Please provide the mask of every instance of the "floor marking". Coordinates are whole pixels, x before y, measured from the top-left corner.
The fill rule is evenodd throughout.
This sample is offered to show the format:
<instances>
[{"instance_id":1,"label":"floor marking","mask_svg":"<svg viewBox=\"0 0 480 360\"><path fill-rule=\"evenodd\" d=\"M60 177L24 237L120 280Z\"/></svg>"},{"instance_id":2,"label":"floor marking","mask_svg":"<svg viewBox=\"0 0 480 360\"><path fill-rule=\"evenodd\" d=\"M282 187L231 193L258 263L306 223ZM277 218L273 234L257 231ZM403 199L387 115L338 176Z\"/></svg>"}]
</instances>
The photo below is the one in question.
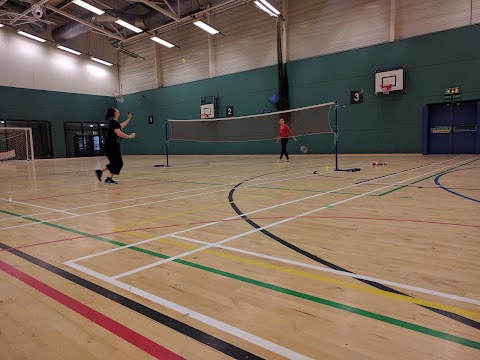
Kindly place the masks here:
<instances>
[{"instance_id":1,"label":"floor marking","mask_svg":"<svg viewBox=\"0 0 480 360\"><path fill-rule=\"evenodd\" d=\"M118 287L136 295L177 312L184 316L194 319L200 322L258 346L289 359L302 360L314 360L310 358L279 345L217 320L175 303L137 288L126 283L113 279L102 274L77 264L70 261L64 264L84 273Z\"/></svg>"},{"instance_id":2,"label":"floor marking","mask_svg":"<svg viewBox=\"0 0 480 360\"><path fill-rule=\"evenodd\" d=\"M447 333L411 323L357 308L311 295L274 285L251 279L219 270L181 260L176 261L180 263L228 277L232 278L281 293L334 308L393 325L459 344L480 350L480 342L475 341L453 335ZM118 280L113 279L102 274L77 264L71 261L64 262L64 264L76 269L98 279L119 287L125 290L178 312L185 316L193 317L198 316L196 319L205 323L212 320L220 326L224 324L215 320L198 313L190 311L182 306L169 301ZM218 328L226 332L236 330L229 325L225 324L225 328ZM291 357L283 355L288 358L298 360L306 358L299 353L300 357ZM239 337L236 333L235 336Z\"/></svg>"},{"instance_id":3,"label":"floor marking","mask_svg":"<svg viewBox=\"0 0 480 360\"><path fill-rule=\"evenodd\" d=\"M214 247L275 261L288 264L335 274L352 278L372 281L386 285L390 285L396 287L449 299L476 305L480 305L480 300L477 300L423 288L408 285L377 278L336 270L329 268L305 263L263 254L250 251L221 245L214 246ZM337 281L341 283L354 285L350 287L369 289L373 293L387 293L391 295L395 298L401 298L406 296L390 293L364 285L347 283L339 280ZM169 237L205 245L210 243L181 236L174 235ZM287 269L279 266L258 262L254 260L245 259L246 262L261 264L282 271ZM223 257L234 258L232 255L224 254L217 252L216 254ZM480 313L470 312L470 316L480 318ZM317 276L312 274L304 273L306 277ZM301 273L301 271L291 269L293 273ZM157 241L166 242L163 238ZM408 299L416 300L413 297ZM243 258L237 258L238 261ZM468 311L462 309L457 310ZM427 305L423 303L420 305ZM205 250L207 253L209 250ZM411 302L417 302L408 300Z\"/></svg>"},{"instance_id":4,"label":"floor marking","mask_svg":"<svg viewBox=\"0 0 480 360\"><path fill-rule=\"evenodd\" d=\"M128 342L143 351L158 359L165 359L178 360L185 359L180 356L165 348L107 316L70 297L21 271L14 267L0 260L0 269L11 276L19 280L47 296L94 323Z\"/></svg>"},{"instance_id":5,"label":"floor marking","mask_svg":"<svg viewBox=\"0 0 480 360\"><path fill-rule=\"evenodd\" d=\"M106 254L112 252L121 250L126 248L143 244L161 238L179 234L215 225L216 224L231 220L240 218L244 216L268 210L304 200L313 198L325 195L341 190L352 187L359 186L355 184L340 188L339 188L326 192L322 194L317 194L298 199L283 203L252 211L241 215L237 215L217 221L205 223L194 227L182 230L172 233L165 235L160 236L150 239L127 245L122 248L116 248L104 251L79 258L71 260L73 261L78 261L87 259ZM451 159L440 162L432 165L441 164L451 160ZM386 186L395 186L396 184ZM258 228L257 231L261 231ZM408 179L404 181L411 180ZM374 192L375 190L370 191Z\"/></svg>"},{"instance_id":6,"label":"floor marking","mask_svg":"<svg viewBox=\"0 0 480 360\"><path fill-rule=\"evenodd\" d=\"M134 274L169 262L178 259L185 257L212 247L216 245L220 245L237 239L260 231L266 229L312 214L328 208L325 206L320 207L292 217L275 222L265 226L253 229L248 231L222 240L205 246L198 249L189 251L172 257L167 259L161 260L114 276L111 278L115 279ZM385 189L425 175L425 173L399 182L366 192L360 195L355 196L327 205L330 206L336 206ZM269 208L273 208L315 197L321 196L330 193L328 192L321 194L317 194L301 199L299 199L271 207ZM259 211L251 211L253 212L242 214L237 216L245 217L245 216ZM169 235L177 235L187 231L183 230ZM359 186L356 184L342 188L341 190L357 186ZM438 170L434 170L426 173L437 172L438 174ZM168 235L164 235L159 238L167 237ZM128 246L133 246L133 244ZM116 249L111 250L115 251Z\"/></svg>"},{"instance_id":7,"label":"floor marking","mask_svg":"<svg viewBox=\"0 0 480 360\"><path fill-rule=\"evenodd\" d=\"M230 343L174 318L154 309L129 298L106 288L98 284L76 275L26 253L17 250L13 250L9 253L36 266L34 270L39 268L45 270L74 285L89 291L92 295L96 294L126 309L131 310L133 314L142 316L154 322L153 324L149 324L148 331L152 328L157 329L157 325L164 326L168 329L174 331L216 351L224 354L234 359L243 360L262 360L262 358L248 351L242 349ZM6 245L0 242L0 249L5 249ZM162 360L168 360L163 357Z\"/></svg>"},{"instance_id":8,"label":"floor marking","mask_svg":"<svg viewBox=\"0 0 480 360\"><path fill-rule=\"evenodd\" d=\"M0 228L0 231L5 230L17 228L39 224L46 222L52 222L80 217L115 211L121 210L129 208L138 207L147 205L158 204L164 202L172 201L176 200L180 200L193 197L207 195L220 192L228 191L231 189L222 189L198 194L195 194L173 198L144 203L131 205L122 207L104 210L94 212L63 217L44 221L36 221L36 223L31 223L12 226ZM287 179L292 180L305 177L312 176L310 173L309 175L299 176L292 178ZM284 179L272 181L266 182L267 183L282 181L288 181ZM28 219L28 216L23 218Z\"/></svg>"},{"instance_id":9,"label":"floor marking","mask_svg":"<svg viewBox=\"0 0 480 360\"><path fill-rule=\"evenodd\" d=\"M13 203L31 207L41 208L43 209L50 210L50 213L53 213L58 212L76 216L78 214L63 210L59 210L51 208L38 205L30 204L30 203L12 200L10 199L0 198L0 200L3 200L9 203Z\"/></svg>"},{"instance_id":10,"label":"floor marking","mask_svg":"<svg viewBox=\"0 0 480 360\"><path fill-rule=\"evenodd\" d=\"M404 188L420 182L428 179L440 174L445 173L449 171L465 165L478 160L478 158L475 158L471 159L465 163L457 166L454 166L453 168L443 171L440 172L427 177L416 181L406 185L403 185L399 187L388 191L381 194L379 194L379 196L383 196L402 189Z\"/></svg>"},{"instance_id":11,"label":"floor marking","mask_svg":"<svg viewBox=\"0 0 480 360\"><path fill-rule=\"evenodd\" d=\"M445 340L455 342L459 344L475 348L480 349L480 343L452 335L439 331L427 328L392 318L351 307L342 304L319 298L311 295L305 294L292 290L283 288L251 279L232 274L197 264L182 260L178 260L175 262L185 265L235 279L258 286L290 295L336 308L358 314L359 315L369 317L376 320L385 322L408 329L419 332ZM131 249L158 257L167 257L166 255L162 255L154 252L138 248ZM95 236L96 239L102 241L122 246L126 245L124 244ZM32 257L22 253L14 249L12 253L18 256L30 258ZM81 232L72 229L64 228L65 230L77 233ZM6 248L3 244L1 248ZM82 268L80 265L78 268Z\"/></svg>"}]
</instances>

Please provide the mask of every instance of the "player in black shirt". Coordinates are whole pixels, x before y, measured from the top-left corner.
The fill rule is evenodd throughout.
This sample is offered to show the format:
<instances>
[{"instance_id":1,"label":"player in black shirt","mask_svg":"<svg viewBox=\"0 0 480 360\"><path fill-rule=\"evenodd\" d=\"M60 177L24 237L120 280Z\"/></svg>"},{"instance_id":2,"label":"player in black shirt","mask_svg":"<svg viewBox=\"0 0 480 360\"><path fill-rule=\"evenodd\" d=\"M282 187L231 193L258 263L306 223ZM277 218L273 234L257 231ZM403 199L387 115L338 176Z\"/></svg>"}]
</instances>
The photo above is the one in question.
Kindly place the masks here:
<instances>
[{"instance_id":1,"label":"player in black shirt","mask_svg":"<svg viewBox=\"0 0 480 360\"><path fill-rule=\"evenodd\" d=\"M114 175L119 175L123 166L123 162L120 150L120 144L121 138L132 139L136 137L136 132L129 135L123 133L122 129L129 124L132 117L133 116L129 113L126 121L119 123L118 120L120 113L117 108L108 108L105 120L110 121L105 144L105 153L110 163L103 168L96 170L96 176L100 182L104 171L110 170L110 175L104 182L108 184L114 184L118 183L112 179Z\"/></svg>"}]
</instances>

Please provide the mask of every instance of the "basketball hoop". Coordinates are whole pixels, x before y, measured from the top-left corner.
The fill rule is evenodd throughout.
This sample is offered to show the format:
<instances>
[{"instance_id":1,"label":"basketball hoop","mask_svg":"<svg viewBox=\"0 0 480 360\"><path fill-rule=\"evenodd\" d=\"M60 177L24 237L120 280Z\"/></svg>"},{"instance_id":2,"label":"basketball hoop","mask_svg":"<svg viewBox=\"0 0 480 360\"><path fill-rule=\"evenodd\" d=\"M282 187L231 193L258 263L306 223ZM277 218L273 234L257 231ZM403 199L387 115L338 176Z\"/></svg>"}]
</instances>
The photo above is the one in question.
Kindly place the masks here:
<instances>
[{"instance_id":1,"label":"basketball hoop","mask_svg":"<svg viewBox=\"0 0 480 360\"><path fill-rule=\"evenodd\" d=\"M381 84L380 86L383 93L384 94L389 94L390 91L392 87L392 84Z\"/></svg>"},{"instance_id":2,"label":"basketball hoop","mask_svg":"<svg viewBox=\"0 0 480 360\"><path fill-rule=\"evenodd\" d=\"M200 113L200 118L203 119L207 119L208 117L208 115L203 113L201 115Z\"/></svg>"}]
</instances>

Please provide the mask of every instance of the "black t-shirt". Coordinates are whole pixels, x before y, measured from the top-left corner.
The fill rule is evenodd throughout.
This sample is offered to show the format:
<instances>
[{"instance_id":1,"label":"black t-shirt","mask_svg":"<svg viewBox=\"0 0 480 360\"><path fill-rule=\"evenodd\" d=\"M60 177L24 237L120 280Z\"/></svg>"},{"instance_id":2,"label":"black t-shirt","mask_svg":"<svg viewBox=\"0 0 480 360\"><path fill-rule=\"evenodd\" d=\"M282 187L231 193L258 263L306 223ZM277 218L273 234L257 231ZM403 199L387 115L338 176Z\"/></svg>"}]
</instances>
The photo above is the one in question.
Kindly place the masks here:
<instances>
[{"instance_id":1,"label":"black t-shirt","mask_svg":"<svg viewBox=\"0 0 480 360\"><path fill-rule=\"evenodd\" d=\"M107 133L106 142L106 147L110 147L108 148L119 146L121 138L115 133L115 129L121 129L121 126L119 122L113 119L110 119Z\"/></svg>"}]
</instances>

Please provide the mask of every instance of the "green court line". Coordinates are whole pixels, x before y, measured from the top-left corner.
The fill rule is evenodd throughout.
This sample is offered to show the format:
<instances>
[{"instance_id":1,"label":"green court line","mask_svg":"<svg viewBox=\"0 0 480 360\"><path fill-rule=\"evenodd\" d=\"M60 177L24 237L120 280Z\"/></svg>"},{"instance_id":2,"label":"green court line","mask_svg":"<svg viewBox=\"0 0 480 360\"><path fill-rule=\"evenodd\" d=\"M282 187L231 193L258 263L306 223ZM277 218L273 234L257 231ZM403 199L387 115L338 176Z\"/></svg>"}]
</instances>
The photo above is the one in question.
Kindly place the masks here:
<instances>
[{"instance_id":1,"label":"green court line","mask_svg":"<svg viewBox=\"0 0 480 360\"><path fill-rule=\"evenodd\" d=\"M429 328L393 318L354 307L290 289L249 278L195 263L180 259L175 259L174 262L187 266L253 285L306 300L348 312L414 331L438 338L444 340L480 350L480 342L471 340ZM59 225L28 217L23 217L20 215L0 209L0 212L13 216L25 219L69 232L81 235L104 242L119 246L125 246L129 245L120 242L111 240ZM170 258L170 256L133 246L129 249L159 258L166 259Z\"/></svg>"},{"instance_id":2,"label":"green court line","mask_svg":"<svg viewBox=\"0 0 480 360\"><path fill-rule=\"evenodd\" d=\"M322 193L326 193L325 191L319 190L299 189L291 188L271 187L262 186L248 185L249 186L240 187L240 189L247 188L255 188L264 189L279 190L296 191L301 192ZM354 196L360 195L362 194L356 193L345 192L337 191L332 191L334 192L330 192L330 194L353 195ZM378 195L370 195L370 194L366 196L380 196Z\"/></svg>"},{"instance_id":3,"label":"green court line","mask_svg":"<svg viewBox=\"0 0 480 360\"><path fill-rule=\"evenodd\" d=\"M418 183L423 181L441 174L444 174L449 172L452 170L468 164L472 162L476 161L479 159L474 159L472 160L467 162L437 173L435 174L421 179L410 183L405 185L400 186L396 188L383 193L378 195L379 196L383 196L394 192L398 190L400 190L404 188Z\"/></svg>"}]
</instances>

